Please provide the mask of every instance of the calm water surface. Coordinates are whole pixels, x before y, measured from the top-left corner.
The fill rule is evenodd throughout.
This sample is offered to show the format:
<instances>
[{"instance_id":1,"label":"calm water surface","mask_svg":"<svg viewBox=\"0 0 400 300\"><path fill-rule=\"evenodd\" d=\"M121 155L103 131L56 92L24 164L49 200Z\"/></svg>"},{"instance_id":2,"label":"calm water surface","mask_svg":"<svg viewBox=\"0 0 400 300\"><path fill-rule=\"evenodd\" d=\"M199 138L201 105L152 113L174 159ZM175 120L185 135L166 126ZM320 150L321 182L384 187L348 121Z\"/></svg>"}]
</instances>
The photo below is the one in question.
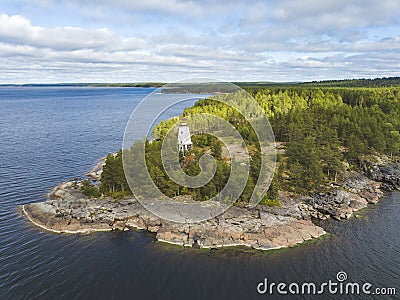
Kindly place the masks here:
<instances>
[{"instance_id":1,"label":"calm water surface","mask_svg":"<svg viewBox=\"0 0 400 300\"><path fill-rule=\"evenodd\" d=\"M72 178L82 176L103 156L120 148L126 122L137 103L152 90L144 88L20 87L0 87L0 299L247 299L275 299L276 296L256 294L256 285L265 278L275 282L322 282L335 279L337 271L345 271L352 282L369 282L379 287L395 287L400 292L400 194L394 193L383 199L380 204L362 211L364 218L340 222L328 222L323 225L332 234L326 238L297 247L275 252L263 252L247 249L204 250L184 249L154 242L154 235L144 232L114 232L85 235L57 235L46 233L34 227L21 216L17 206L21 204L43 201L47 192L55 185ZM369 299L364 296L333 296L323 295L315 299ZM180 114L185 105L181 104L166 113L165 118ZM378 299L400 299L399 295Z\"/></svg>"}]
</instances>

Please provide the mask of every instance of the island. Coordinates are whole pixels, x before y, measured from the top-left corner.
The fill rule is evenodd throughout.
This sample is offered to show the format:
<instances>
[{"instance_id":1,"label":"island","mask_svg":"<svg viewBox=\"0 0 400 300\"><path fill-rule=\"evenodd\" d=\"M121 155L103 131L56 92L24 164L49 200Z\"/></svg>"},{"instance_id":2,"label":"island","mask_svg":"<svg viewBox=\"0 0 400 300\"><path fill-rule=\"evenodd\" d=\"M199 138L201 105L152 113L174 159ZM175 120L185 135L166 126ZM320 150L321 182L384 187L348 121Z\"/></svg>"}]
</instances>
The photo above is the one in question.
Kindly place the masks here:
<instances>
[{"instance_id":1,"label":"island","mask_svg":"<svg viewBox=\"0 0 400 300\"><path fill-rule=\"evenodd\" d=\"M256 207L249 208L249 199L260 172L260 148L254 132L247 122L236 113L228 110L212 97L224 97L218 94L204 100L200 100L192 107L185 109L182 117L188 117L199 112L216 113L235 125L246 141L245 146L251 158L249 177L245 188L239 199L225 212L206 221L195 223L177 223L161 219L144 208L132 195L122 169L122 151L106 156L88 175L90 179L72 180L61 184L48 193L48 201L22 205L21 210L29 221L47 231L70 234L117 230L146 230L155 233L156 240L177 245L200 248L213 248L241 245L264 250L290 247L326 234L321 220L334 219L339 220L357 217L357 212L369 204L376 204L385 192L400 189L400 121L400 88L396 86L386 86L385 82L398 84L398 78L375 81L313 82L308 84L293 84L270 86L248 84L245 88L257 101L266 113L275 134L277 155L275 173L268 192ZM208 202L226 184L231 163L218 139L204 134L192 136L193 147L185 147L180 159L181 168L192 177L199 173L199 158L204 154L210 154L216 159L217 171L214 178L202 188L184 188L169 179L161 163L160 157L161 145L167 131L179 120L173 119L159 123L153 130L154 141L146 142L146 156L150 175L161 191L175 201L190 202Z\"/></svg>"}]
</instances>

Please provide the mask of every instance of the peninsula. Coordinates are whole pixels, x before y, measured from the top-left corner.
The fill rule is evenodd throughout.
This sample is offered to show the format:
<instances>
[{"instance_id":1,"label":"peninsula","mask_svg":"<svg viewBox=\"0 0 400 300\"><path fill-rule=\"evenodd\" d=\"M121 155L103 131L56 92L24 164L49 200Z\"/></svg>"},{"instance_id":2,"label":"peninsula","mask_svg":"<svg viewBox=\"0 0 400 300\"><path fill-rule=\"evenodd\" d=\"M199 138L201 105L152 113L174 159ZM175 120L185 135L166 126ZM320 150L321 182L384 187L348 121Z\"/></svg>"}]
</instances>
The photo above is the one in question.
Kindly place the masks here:
<instances>
[{"instance_id":1,"label":"peninsula","mask_svg":"<svg viewBox=\"0 0 400 300\"><path fill-rule=\"evenodd\" d=\"M91 180L74 180L59 185L49 193L47 201L23 205L20 209L30 221L43 229L57 233L86 233L96 231L143 229L154 233L157 240L178 245L205 248L213 248L240 245L266 250L292 246L321 236L326 233L317 220L337 219L349 219L369 204L376 204L384 192L400 189L400 122L400 90L397 78L369 81L346 81L274 86L249 85L245 88L258 102L265 111L271 123L276 138L277 162L275 174L268 192L259 204L252 209L248 208L248 201L260 171L260 147L249 124L237 114L227 109L212 97L224 97L220 94L199 101L192 107L185 109L183 116L189 116L196 113L215 113L234 124L246 142L246 146L251 158L249 179L243 192L235 204L221 215L200 223L175 223L163 220L146 210L131 194L122 169L122 151L109 155L88 174ZM199 158L205 153L213 155L216 160L217 170L215 177L205 186L198 188L184 188L169 180L160 160L161 145L165 134L177 120L170 120L159 124L153 130L154 142L146 144L146 157L150 175L161 191L175 201L207 203L227 182L230 163L217 139L204 135L196 135L192 137L193 146L180 157L181 168L192 177L199 173ZM154 200L154 205L164 205Z\"/></svg>"},{"instance_id":2,"label":"peninsula","mask_svg":"<svg viewBox=\"0 0 400 300\"><path fill-rule=\"evenodd\" d=\"M137 229L150 231L156 234L155 238L160 241L183 246L207 248L213 248L242 245L264 250L274 249L293 246L308 240L320 237L325 234L324 229L314 224L312 220L318 219L325 220L332 217L338 220L351 218L356 212L370 204L376 204L385 191L400 189L400 178L399 174L400 162L392 162L382 161L374 166L366 162L363 166L364 172L352 172L342 185L338 186L326 193L319 193L312 196L286 197L280 198L280 206L272 207L264 205L259 205L253 209L238 205L230 208L223 214L205 222L192 224L182 224L165 221L159 218L148 211L136 200L132 197L128 197L122 200L118 200L107 197L99 199L86 197L81 191L82 182L76 181L71 181L61 184L53 189L48 195L48 201L29 204L21 206L22 211L29 221L43 229L50 232L71 234L104 231Z\"/></svg>"}]
</instances>

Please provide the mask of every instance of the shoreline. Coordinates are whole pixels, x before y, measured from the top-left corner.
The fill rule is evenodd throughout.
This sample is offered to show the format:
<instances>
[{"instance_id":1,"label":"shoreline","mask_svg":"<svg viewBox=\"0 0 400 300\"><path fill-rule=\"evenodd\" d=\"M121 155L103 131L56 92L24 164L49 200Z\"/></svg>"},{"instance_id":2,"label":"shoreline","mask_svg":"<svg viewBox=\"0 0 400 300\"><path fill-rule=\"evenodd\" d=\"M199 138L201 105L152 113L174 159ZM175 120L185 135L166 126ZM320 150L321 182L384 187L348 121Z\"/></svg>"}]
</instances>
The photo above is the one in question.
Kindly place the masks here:
<instances>
[{"instance_id":1,"label":"shoreline","mask_svg":"<svg viewBox=\"0 0 400 300\"><path fill-rule=\"evenodd\" d=\"M323 230L323 232L320 236L316 237L311 237L306 239L301 242L291 246L278 246L269 248L255 247L250 244L237 243L227 244L221 244L212 246L204 246L200 248L205 250L226 248L233 247L246 247L262 251L268 251L279 250L299 246L303 243L319 239L325 236L330 233ZM88 234L98 232L106 232L113 231L113 229L92 229L69 231L71 230L57 230L49 228L35 221L31 216L25 209L25 205L22 205L21 208L22 214L34 225L48 232L58 234ZM164 243L169 245L173 245L177 246L182 247L181 243L166 240L159 238L154 239L158 242ZM182 246L185 248L195 248L190 244L186 244ZM133 228L141 231L146 231L146 228Z\"/></svg>"},{"instance_id":2,"label":"shoreline","mask_svg":"<svg viewBox=\"0 0 400 300\"><path fill-rule=\"evenodd\" d=\"M128 198L118 201L106 197L99 199L94 198L89 199L80 192L75 181L64 182L57 186L47 195L48 200L43 202L20 205L22 213L28 221L40 229L57 234L86 234L109 231L144 230L155 233L155 240L160 242L178 246L209 249L243 246L263 251L276 250L300 245L305 242L318 239L328 234L325 229L313 223L314 219L326 220L332 217L337 220L346 219L357 216L357 212L371 204L376 204L387 191L400 190L400 178L399 173L400 161L377 165L371 165L366 162L362 172L349 172L348 176L344 182L325 193L321 193L311 196L300 196L296 198L281 198L282 205L278 207L268 207L259 205L252 209L234 205L222 214L209 220L198 223L174 223L163 220L149 212L136 199Z\"/></svg>"},{"instance_id":3,"label":"shoreline","mask_svg":"<svg viewBox=\"0 0 400 300\"><path fill-rule=\"evenodd\" d=\"M181 224L163 221L145 210L135 199L127 199L125 203L109 200L69 198L65 196L56 200L50 200L43 202L21 205L21 212L29 222L43 230L57 234L86 234L97 232L120 230L144 230L155 233L155 240L178 246L211 249L226 247L244 246L260 250L274 250L286 247L290 247L321 236L327 233L321 227L314 225L310 220L298 220L292 217L278 216L261 212L262 217L258 216L260 211L236 207L231 207L226 216L222 215L207 221L192 224L186 223ZM61 216L56 208L61 202L70 207L75 205L77 201L87 208L91 209L96 207L101 210L106 210L105 216L110 218L106 220L101 217L91 221L76 216L74 212ZM111 209L116 214L115 218L110 216ZM254 232L255 226L259 227L259 232ZM59 187L55 187L55 191L60 191ZM63 186L71 187L64 183Z\"/></svg>"},{"instance_id":4,"label":"shoreline","mask_svg":"<svg viewBox=\"0 0 400 300\"><path fill-rule=\"evenodd\" d=\"M47 227L34 220L32 216L26 211L25 206L26 205L21 205L20 208L23 215L34 225L44 230L45 231L52 233L61 234L88 234L96 232L103 232L112 231L112 229L95 229L89 230L91 229L83 230L77 230L73 231L67 230L58 230Z\"/></svg>"}]
</instances>

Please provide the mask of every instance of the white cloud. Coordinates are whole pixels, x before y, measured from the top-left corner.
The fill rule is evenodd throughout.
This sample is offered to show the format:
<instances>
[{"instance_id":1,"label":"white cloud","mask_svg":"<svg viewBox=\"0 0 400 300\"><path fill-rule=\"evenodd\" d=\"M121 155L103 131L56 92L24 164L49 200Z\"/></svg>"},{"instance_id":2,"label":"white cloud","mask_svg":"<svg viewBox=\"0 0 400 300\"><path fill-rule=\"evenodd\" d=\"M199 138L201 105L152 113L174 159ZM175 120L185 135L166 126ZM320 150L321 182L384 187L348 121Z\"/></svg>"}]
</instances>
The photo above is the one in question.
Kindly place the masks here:
<instances>
[{"instance_id":1,"label":"white cloud","mask_svg":"<svg viewBox=\"0 0 400 300\"><path fill-rule=\"evenodd\" d=\"M127 48L142 47L145 43L139 39L132 38L119 40L115 33L105 28L95 29L86 29L68 26L64 27L46 28L38 26L32 26L29 20L19 15L9 16L5 14L0 14L0 40L12 44L25 44L33 46L64 50L72 50L84 48L103 48L107 47L118 48Z\"/></svg>"},{"instance_id":2,"label":"white cloud","mask_svg":"<svg viewBox=\"0 0 400 300\"><path fill-rule=\"evenodd\" d=\"M56 1L46 0L41 5L32 0L28 4L41 9L44 16L47 9L55 14L64 8L67 14L75 13L69 26L49 25L33 16L0 14L0 65L4 66L0 75L0 83L28 81L54 82L91 81L147 81L152 80L169 81L196 74L225 78L232 80L306 80L350 77L399 75L400 47L399 20L396 13L400 10L400 2L396 0L364 1L327 0L323 1L304 0L268 1L219 1L215 0L197 1L172 0L160 1L101 0L67 1ZM21 6L28 2L20 0Z\"/></svg>"},{"instance_id":3,"label":"white cloud","mask_svg":"<svg viewBox=\"0 0 400 300\"><path fill-rule=\"evenodd\" d=\"M396 0L383 0L379 1L371 0L355 0L351 1L345 0L329 0L321 1L307 0L299 1L293 0L279 1L275 0L272 9L272 15L275 21L283 22L296 23L306 27L313 27L317 30L331 28L338 29L336 28L360 27L376 25L386 25L394 22L398 22L398 12L400 8L400 3Z\"/></svg>"}]
</instances>

